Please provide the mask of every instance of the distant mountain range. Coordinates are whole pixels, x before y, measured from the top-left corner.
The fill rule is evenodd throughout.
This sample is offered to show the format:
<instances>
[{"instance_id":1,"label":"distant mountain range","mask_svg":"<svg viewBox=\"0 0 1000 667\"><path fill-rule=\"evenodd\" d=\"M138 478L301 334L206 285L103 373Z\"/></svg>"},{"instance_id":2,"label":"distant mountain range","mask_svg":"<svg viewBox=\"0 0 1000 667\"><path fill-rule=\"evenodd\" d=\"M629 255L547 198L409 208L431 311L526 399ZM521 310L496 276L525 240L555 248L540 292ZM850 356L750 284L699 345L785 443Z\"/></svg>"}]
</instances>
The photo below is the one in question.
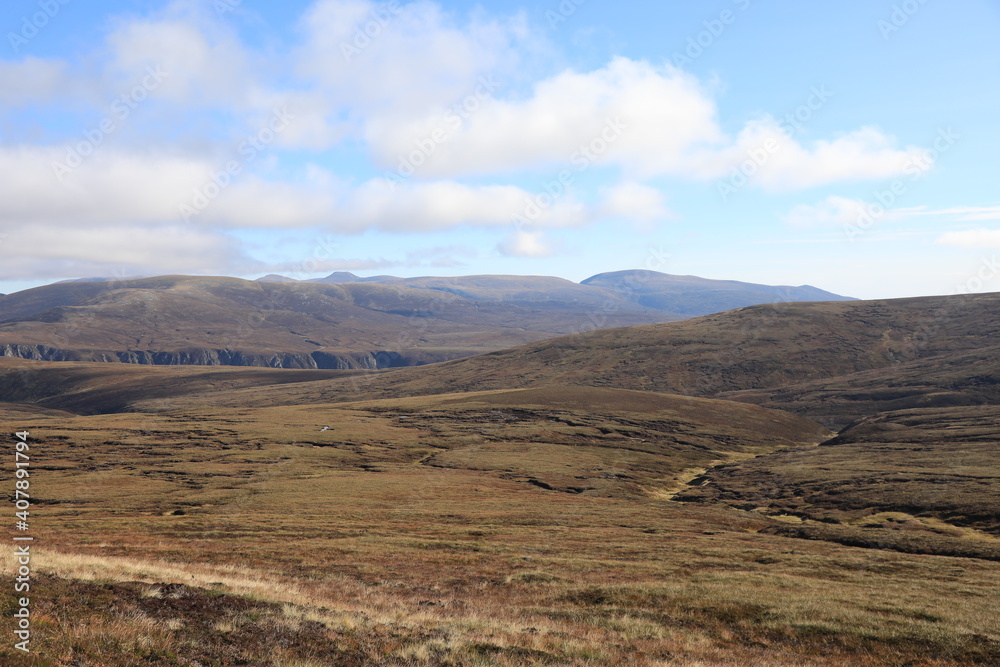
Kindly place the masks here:
<instances>
[{"instance_id":1,"label":"distant mountain range","mask_svg":"<svg viewBox=\"0 0 1000 667\"><path fill-rule=\"evenodd\" d=\"M558 299L572 299L581 293L580 286L596 287L611 291L626 301L643 308L689 317L699 316L751 305L786 302L855 300L810 286L773 286L728 280L716 280L684 275L674 275L645 270L627 270L597 274L576 284L560 278L537 276L468 276L456 278L427 277L401 278L390 276L359 277L349 272L335 272L324 278L302 281L322 284L370 283L446 291L477 300L537 299L543 295ZM298 282L291 278L272 274L257 280L264 282Z\"/></svg>"},{"instance_id":2,"label":"distant mountain range","mask_svg":"<svg viewBox=\"0 0 1000 667\"><path fill-rule=\"evenodd\" d=\"M126 280L94 279L61 282L0 297L0 355L52 361L99 361L152 364L232 365L330 369L377 368L419 365L508 348L561 335L614 327L675 321L737 307L770 302L843 301L847 298L811 287L777 287L639 271L598 274L578 284L561 278L538 276L488 276L399 278L390 276L363 278L344 272L305 282L271 274L255 281L221 277L169 276Z\"/></svg>"},{"instance_id":3,"label":"distant mountain range","mask_svg":"<svg viewBox=\"0 0 1000 667\"><path fill-rule=\"evenodd\" d=\"M853 300L807 285L797 287L783 286L772 286L725 280L714 280L691 276L672 275L648 271L619 271L599 274L584 280L580 284L599 287L630 295L638 304L648 308L692 316L706 315L752 305L772 303L818 301L840 301Z\"/></svg>"}]
</instances>

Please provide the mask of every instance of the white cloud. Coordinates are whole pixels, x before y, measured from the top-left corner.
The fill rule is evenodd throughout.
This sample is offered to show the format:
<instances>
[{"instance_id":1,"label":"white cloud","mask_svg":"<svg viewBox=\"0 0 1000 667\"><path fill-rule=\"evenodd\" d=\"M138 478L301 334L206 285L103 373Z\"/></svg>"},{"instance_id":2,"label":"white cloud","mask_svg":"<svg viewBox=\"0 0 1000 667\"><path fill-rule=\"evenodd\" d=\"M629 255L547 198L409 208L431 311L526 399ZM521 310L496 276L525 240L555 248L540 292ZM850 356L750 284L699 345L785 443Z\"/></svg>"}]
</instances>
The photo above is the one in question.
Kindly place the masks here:
<instances>
[{"instance_id":1,"label":"white cloud","mask_svg":"<svg viewBox=\"0 0 1000 667\"><path fill-rule=\"evenodd\" d=\"M538 83L528 100L494 100L468 116L451 132L451 140L441 143L421 173L436 176L495 172L587 160L582 151L593 145L593 151L639 172L652 173L679 169L693 145L723 141L715 122L715 107L694 77L671 69L660 71L646 63L616 57L608 66L590 73L567 71ZM396 157L411 152L414 141L423 137L430 127L441 126L442 116L438 113L412 119L409 125L387 132L368 132L375 155L393 167Z\"/></svg>"},{"instance_id":2,"label":"white cloud","mask_svg":"<svg viewBox=\"0 0 1000 667\"><path fill-rule=\"evenodd\" d=\"M512 233L497 245L497 249L501 254L507 256L537 258L551 256L554 251L543 237L542 232L522 230Z\"/></svg>"},{"instance_id":3,"label":"white cloud","mask_svg":"<svg viewBox=\"0 0 1000 667\"><path fill-rule=\"evenodd\" d=\"M304 149L315 151L324 151L332 148L349 137L351 133L357 130L354 123L342 119L332 110L331 105L324 95L317 91L274 91L255 98L252 102L258 111L255 116L247 121L250 128L264 128L274 109L286 109L294 117L288 125L277 137L274 144L275 148Z\"/></svg>"},{"instance_id":4,"label":"white cloud","mask_svg":"<svg viewBox=\"0 0 1000 667\"><path fill-rule=\"evenodd\" d=\"M299 133L311 132L313 140L329 146L344 133L336 122L318 129L309 119L318 102L313 91L290 91L280 80L280 68L288 55L266 58L247 46L225 21L216 20L208 2L200 5L185 0L174 2L156 16L140 19L111 19L111 30L92 53L73 61L29 57L17 64L0 60L0 104L7 107L29 104L50 104L65 117L78 122L79 130L67 122L72 138L98 123L95 108L106 118L117 117L127 107L128 129L135 130L144 149L166 139L174 145L179 127L191 132L190 142L207 151L219 142L239 135L244 126L255 130L273 107L295 102L301 116L297 132L289 133L289 142ZM230 115L222 119L208 116L214 111ZM78 120L72 115L77 111L84 116ZM165 137L164 124L171 126ZM54 132L63 129L54 124ZM141 113L132 113L141 106Z\"/></svg>"},{"instance_id":5,"label":"white cloud","mask_svg":"<svg viewBox=\"0 0 1000 667\"><path fill-rule=\"evenodd\" d=\"M860 216L871 208L873 202L849 199L838 196L831 196L816 205L798 205L782 218L790 226L802 228L814 228L840 226L856 224ZM879 217L882 221L893 221L921 217L939 217L961 222L995 220L1000 219L1000 206L969 206L940 209L931 209L926 206L891 208ZM985 230L964 232L955 232L955 234L974 235Z\"/></svg>"},{"instance_id":6,"label":"white cloud","mask_svg":"<svg viewBox=\"0 0 1000 667\"><path fill-rule=\"evenodd\" d=\"M60 180L55 165L64 164L67 158L66 149L24 147L14 148L0 147L0 170L5 176L0 182L0 224L9 225L68 220L84 223L160 221L177 217L177 204L212 173L209 165L192 159L165 157L150 159L140 155L126 155L107 149L100 149Z\"/></svg>"},{"instance_id":7,"label":"white cloud","mask_svg":"<svg viewBox=\"0 0 1000 667\"><path fill-rule=\"evenodd\" d=\"M963 222L975 221L1000 220L1000 206L965 206L934 210L923 210L916 214L921 215L946 216Z\"/></svg>"},{"instance_id":8,"label":"white cloud","mask_svg":"<svg viewBox=\"0 0 1000 667\"><path fill-rule=\"evenodd\" d=\"M223 28L224 24L199 21L188 12L182 12L177 9L168 9L168 16L160 19L124 22L107 37L112 57L107 76L121 85L132 86L152 67L166 73L166 79L157 91L157 95L173 102L197 107L212 106L244 108L260 90L248 51L236 35Z\"/></svg>"},{"instance_id":9,"label":"white cloud","mask_svg":"<svg viewBox=\"0 0 1000 667\"><path fill-rule=\"evenodd\" d=\"M885 178L900 174L923 150L895 147L893 140L874 128L865 128L805 146L784 133L772 117L751 121L733 138L720 129L717 104L711 92L693 75L671 67L616 56L605 66L586 73L568 70L536 82L529 95L521 97L502 78L523 76L521 46L533 48L541 39L530 30L524 16L457 19L432 1L384 5L362 0L318 0L299 22L305 44L292 52L255 54L224 21L207 21L191 3L177 1L156 18L120 22L106 40L111 59L102 79L87 86L118 94L139 84L150 66L167 74L154 96L207 134L190 138L208 153L219 141L239 136L240 127L259 128L274 107L288 105L296 119L276 140L275 148L327 150L355 136L380 167L392 169L421 146L425 149L416 177L452 179L570 165L582 170L596 163L620 168L630 180L663 175L702 180L720 179L771 143L777 147L756 170L752 183L769 190L792 190L842 181ZM58 61L28 60L0 71L15 84L23 83L30 99L49 99L80 69ZM192 116L226 110L238 119L223 132L218 118ZM295 69L304 84L297 89L282 74ZM162 122L167 116L144 112L148 123Z\"/></svg>"},{"instance_id":10,"label":"white cloud","mask_svg":"<svg viewBox=\"0 0 1000 667\"><path fill-rule=\"evenodd\" d=\"M795 207L784 217L784 221L791 226L799 228L810 228L840 226L856 223L859 217L866 210L867 202L836 196L831 196L816 205L800 205Z\"/></svg>"},{"instance_id":11,"label":"white cloud","mask_svg":"<svg viewBox=\"0 0 1000 667\"><path fill-rule=\"evenodd\" d=\"M154 158L107 148L99 150L61 178L54 165L65 162L66 150L0 147L0 172L9 175L0 181L0 228L34 223L111 224L146 224L188 220L192 225L222 228L246 228L328 226L333 231L353 234L375 229L392 232L445 230L462 226L491 227L511 225L516 217L530 210L532 224L547 227L577 226L591 220L594 213L567 194L549 205L532 207L539 197L514 185L468 185L452 181L391 183L379 177L351 188L332 179L328 173L314 166L306 167L307 176L295 181L267 180L267 171L250 172L251 165L241 164L242 173L229 177L229 187L216 187L222 165L203 159L161 156Z\"/></svg>"},{"instance_id":12,"label":"white cloud","mask_svg":"<svg viewBox=\"0 0 1000 667\"><path fill-rule=\"evenodd\" d=\"M0 147L0 172L7 176L0 180L0 227L17 226L31 223L114 224L142 224L184 221L182 205L201 212L188 217L193 224L232 227L306 226L325 220L333 209L333 197L327 192L307 184L270 181L248 172L251 165L239 165L243 173L231 177L229 188L215 188L212 176L224 172L223 165L206 159L160 155L154 157L99 147L77 167L64 173L56 166L67 162L67 149ZM204 201L208 206L198 207L198 192L218 195Z\"/></svg>"},{"instance_id":13,"label":"white cloud","mask_svg":"<svg viewBox=\"0 0 1000 667\"><path fill-rule=\"evenodd\" d=\"M985 249L1000 248L1000 229L990 229L982 228L980 229L961 231L953 231L944 234L937 239L937 243L941 245L946 245L977 249Z\"/></svg>"},{"instance_id":14,"label":"white cloud","mask_svg":"<svg viewBox=\"0 0 1000 667\"><path fill-rule=\"evenodd\" d=\"M901 174L926 152L917 148L896 149L893 140L874 128L865 128L805 146L783 132L777 120L770 117L748 122L735 138L726 137L717 121L718 107L708 91L695 76L668 66L661 67L617 56L605 67L586 73L567 71L537 83L528 99L489 99L468 116L440 110L402 122L394 118L391 123L376 116L369 120L367 136L374 155L381 165L395 168L400 160L422 145L427 158L419 172L421 176L447 177L540 168L549 165L573 165L582 169L595 162L616 165L633 176L671 175L704 180L723 178L755 154L764 155L754 167L754 183L769 190L794 190L836 182L886 178ZM428 143L434 131L439 131L443 139Z\"/></svg>"},{"instance_id":15,"label":"white cloud","mask_svg":"<svg viewBox=\"0 0 1000 667\"><path fill-rule=\"evenodd\" d=\"M502 185L472 186L451 181L441 181L426 183L406 183L393 187L384 179L376 179L360 185L343 201L334 214L334 222L339 230L357 232L372 229L398 232L442 230L462 226L490 227L511 225L516 216L522 215L536 199L534 195L516 186ZM540 206L534 209L538 214L531 217L532 224L547 227L562 227L583 224L589 218L586 209L567 195L547 207Z\"/></svg>"},{"instance_id":16,"label":"white cloud","mask_svg":"<svg viewBox=\"0 0 1000 667\"><path fill-rule=\"evenodd\" d=\"M321 0L313 5L300 22L305 44L294 56L298 73L303 77L318 84L329 96L332 103L366 113L376 111L389 117L408 116L415 110L451 104L470 92L482 74L509 69L518 58L516 45L529 37L524 16L483 20L474 18L462 23L433 2L375 3L364 0Z\"/></svg>"},{"instance_id":17,"label":"white cloud","mask_svg":"<svg viewBox=\"0 0 1000 667\"><path fill-rule=\"evenodd\" d=\"M737 168L749 175L750 182L770 191L783 191L803 189L840 182L887 179L907 173L925 160L926 151L918 147L896 148L893 140L876 129L868 127L848 133L831 140L819 140L805 147L783 131L776 119L768 117L748 123L731 146L718 151L707 151L694 158L693 172L707 178L718 178L731 175Z\"/></svg>"},{"instance_id":18,"label":"white cloud","mask_svg":"<svg viewBox=\"0 0 1000 667\"><path fill-rule=\"evenodd\" d=\"M68 64L63 61L51 59L44 59L30 56L19 62L9 62L0 60L0 104L6 107L16 107L31 104L45 104L65 94L74 86L72 78L68 74Z\"/></svg>"},{"instance_id":19,"label":"white cloud","mask_svg":"<svg viewBox=\"0 0 1000 667\"><path fill-rule=\"evenodd\" d=\"M0 278L9 279L128 275L140 272L144 275L175 273L203 274L244 273L256 270L260 264L247 258L237 242L223 235L178 225L137 226L133 225L85 225L66 221L61 224L45 224L9 228L2 241L6 259L0 271Z\"/></svg>"},{"instance_id":20,"label":"white cloud","mask_svg":"<svg viewBox=\"0 0 1000 667\"><path fill-rule=\"evenodd\" d=\"M648 224L656 221L675 217L667 208L663 193L655 188L635 182L624 182L603 191L603 202L599 209L599 214L603 217L628 219L635 222Z\"/></svg>"},{"instance_id":21,"label":"white cloud","mask_svg":"<svg viewBox=\"0 0 1000 667\"><path fill-rule=\"evenodd\" d=\"M223 191L192 219L205 224L233 228L302 227L319 225L330 220L336 209L336 199L332 193L297 182L269 181L257 176L247 176L235 181L233 185ZM206 192L212 183L207 180L201 184L200 192ZM187 205L195 202L191 194L184 200ZM176 216L179 207L175 203L173 211L166 211Z\"/></svg>"},{"instance_id":22,"label":"white cloud","mask_svg":"<svg viewBox=\"0 0 1000 667\"><path fill-rule=\"evenodd\" d=\"M857 224L859 219L870 207L872 203L861 200L855 200L837 196L831 196L815 205L798 205L782 218L790 226L804 229L815 228L843 227ZM914 213L917 209L891 209L879 216L879 220L883 222L898 221Z\"/></svg>"}]
</instances>

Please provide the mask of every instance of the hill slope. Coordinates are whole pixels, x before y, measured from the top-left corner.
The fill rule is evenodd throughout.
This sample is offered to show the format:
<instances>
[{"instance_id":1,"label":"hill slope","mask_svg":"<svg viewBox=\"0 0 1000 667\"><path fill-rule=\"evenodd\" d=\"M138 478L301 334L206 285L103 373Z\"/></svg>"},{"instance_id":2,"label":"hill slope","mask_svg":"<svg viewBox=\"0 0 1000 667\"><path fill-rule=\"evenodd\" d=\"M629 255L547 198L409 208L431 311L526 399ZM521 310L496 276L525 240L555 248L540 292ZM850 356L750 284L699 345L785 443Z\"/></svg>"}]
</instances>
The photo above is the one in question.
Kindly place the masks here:
<instances>
[{"instance_id":1,"label":"hill slope","mask_svg":"<svg viewBox=\"0 0 1000 667\"><path fill-rule=\"evenodd\" d=\"M941 372L941 381L955 383L984 373L978 360L1000 347L1000 325L994 315L1000 307L1000 293L861 302L782 304L751 307L686 321L597 331L562 337L418 370L406 369L369 379L361 386L334 380L322 390L326 400L338 395L397 396L531 387L553 384L608 387L700 396L712 396L744 390L772 390L810 382L823 382L861 372L882 372L874 384L887 382L886 374L928 375L931 368ZM867 398L840 415L848 420L871 413ZM767 394L758 391L732 397L782 407ZM810 415L811 406L803 404L795 411Z\"/></svg>"},{"instance_id":2,"label":"hill slope","mask_svg":"<svg viewBox=\"0 0 1000 667\"><path fill-rule=\"evenodd\" d=\"M595 327L593 315L607 301L617 305L602 317L600 325L613 326L674 320L679 317L634 305L603 289L575 286L576 291L492 300L436 289L364 283L338 285L247 281L238 279L167 276L127 281L62 283L28 290L0 298L0 354L40 360L110 361L148 364L250 365L289 368L378 368L422 364L481 353Z\"/></svg>"}]
</instances>

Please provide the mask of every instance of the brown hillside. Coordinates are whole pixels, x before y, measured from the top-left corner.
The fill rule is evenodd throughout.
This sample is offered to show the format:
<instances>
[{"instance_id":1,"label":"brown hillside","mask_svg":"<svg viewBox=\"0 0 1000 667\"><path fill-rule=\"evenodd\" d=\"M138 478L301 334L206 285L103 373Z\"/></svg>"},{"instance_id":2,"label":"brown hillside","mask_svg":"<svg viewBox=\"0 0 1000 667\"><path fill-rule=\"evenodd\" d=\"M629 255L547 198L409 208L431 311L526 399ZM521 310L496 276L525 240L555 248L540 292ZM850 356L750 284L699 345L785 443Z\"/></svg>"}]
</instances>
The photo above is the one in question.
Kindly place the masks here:
<instances>
[{"instance_id":1,"label":"brown hillside","mask_svg":"<svg viewBox=\"0 0 1000 667\"><path fill-rule=\"evenodd\" d=\"M468 296L438 289L364 283L334 284L258 282L229 278L167 276L127 281L55 284L0 297L0 354L37 360L122 362L144 364L232 365L330 369L379 368L424 364L486 352L594 327L592 312L603 312L600 327L676 320L682 316L646 309L602 288L577 285L550 296L530 291L517 298L501 298L500 293ZM606 312L599 309L609 302L615 305Z\"/></svg>"},{"instance_id":2,"label":"brown hillside","mask_svg":"<svg viewBox=\"0 0 1000 667\"><path fill-rule=\"evenodd\" d=\"M912 382L932 368L945 380L950 371L956 380L976 374L976 354L990 357L1000 345L1000 321L994 315L1000 308L1000 293L861 302L820 302L756 306L680 322L604 330L562 337L419 369L403 369L385 374L295 388L277 400L351 400L358 397L400 396L531 387L552 384L595 386L705 396L744 390L775 389L812 381L822 382L860 372L903 372L902 382ZM874 412L867 403L858 406L854 417ZM760 400L771 400L768 395L758 394ZM748 401L755 397L734 395Z\"/></svg>"}]
</instances>

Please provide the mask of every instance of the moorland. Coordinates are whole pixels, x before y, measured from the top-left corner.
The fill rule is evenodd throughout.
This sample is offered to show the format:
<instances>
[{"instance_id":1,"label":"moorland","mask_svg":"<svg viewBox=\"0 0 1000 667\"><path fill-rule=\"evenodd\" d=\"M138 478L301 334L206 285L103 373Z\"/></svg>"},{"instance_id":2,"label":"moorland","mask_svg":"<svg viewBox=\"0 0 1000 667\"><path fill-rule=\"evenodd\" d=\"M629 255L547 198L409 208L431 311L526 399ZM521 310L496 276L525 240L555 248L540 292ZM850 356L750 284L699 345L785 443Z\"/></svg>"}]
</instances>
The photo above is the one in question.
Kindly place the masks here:
<instances>
[{"instance_id":1,"label":"moorland","mask_svg":"<svg viewBox=\"0 0 1000 667\"><path fill-rule=\"evenodd\" d=\"M534 340L491 340L472 356L398 368L292 368L0 358L0 417L5 432L30 431L35 577L32 583L33 653L26 659L5 642L0 659L38 665L988 665L1000 663L1000 563L999 294L876 301L831 301L753 305L693 318L571 333L547 329ZM114 349L99 338L110 312L122 313L117 333L142 328L139 349L154 350L164 321L129 317L128 290L105 289L75 305L22 310L1 333L40 331L84 314L65 334L94 336L73 349ZM267 319L295 332L295 313L277 306ZM7 592L2 633L9 637L13 596Z\"/></svg>"}]
</instances>

